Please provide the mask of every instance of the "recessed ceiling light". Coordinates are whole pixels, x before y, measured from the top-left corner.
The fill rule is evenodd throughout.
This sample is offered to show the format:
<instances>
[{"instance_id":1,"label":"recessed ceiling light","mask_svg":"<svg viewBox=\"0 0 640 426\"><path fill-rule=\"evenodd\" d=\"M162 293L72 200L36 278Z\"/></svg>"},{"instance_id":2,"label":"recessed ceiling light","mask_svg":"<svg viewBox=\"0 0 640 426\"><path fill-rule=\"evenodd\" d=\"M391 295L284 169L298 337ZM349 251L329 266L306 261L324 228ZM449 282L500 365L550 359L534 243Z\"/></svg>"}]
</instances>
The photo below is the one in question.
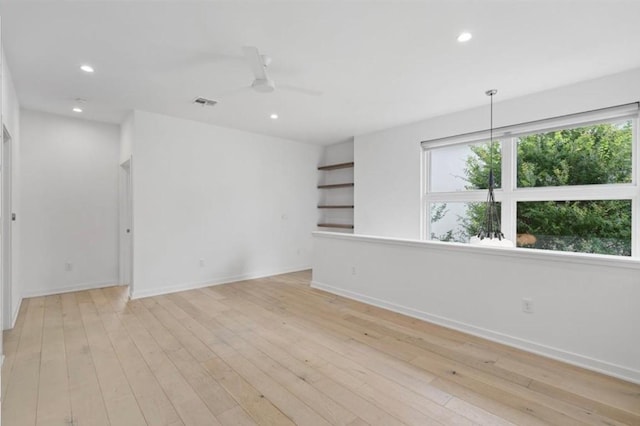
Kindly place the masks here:
<instances>
[{"instance_id":1,"label":"recessed ceiling light","mask_svg":"<svg viewBox=\"0 0 640 426\"><path fill-rule=\"evenodd\" d=\"M92 73L94 72L94 68L92 66L88 65L85 64L80 67L81 70L87 73Z\"/></svg>"},{"instance_id":2,"label":"recessed ceiling light","mask_svg":"<svg viewBox=\"0 0 640 426\"><path fill-rule=\"evenodd\" d=\"M468 32L463 32L457 37L457 41L463 43L468 41L471 40L472 36L472 34Z\"/></svg>"},{"instance_id":3,"label":"recessed ceiling light","mask_svg":"<svg viewBox=\"0 0 640 426\"><path fill-rule=\"evenodd\" d=\"M278 119L278 114L273 113L273 114L270 115L270 118L274 120Z\"/></svg>"},{"instance_id":4,"label":"recessed ceiling light","mask_svg":"<svg viewBox=\"0 0 640 426\"><path fill-rule=\"evenodd\" d=\"M82 109L78 107L74 107L73 110L73 112L80 113L84 111Z\"/></svg>"}]
</instances>

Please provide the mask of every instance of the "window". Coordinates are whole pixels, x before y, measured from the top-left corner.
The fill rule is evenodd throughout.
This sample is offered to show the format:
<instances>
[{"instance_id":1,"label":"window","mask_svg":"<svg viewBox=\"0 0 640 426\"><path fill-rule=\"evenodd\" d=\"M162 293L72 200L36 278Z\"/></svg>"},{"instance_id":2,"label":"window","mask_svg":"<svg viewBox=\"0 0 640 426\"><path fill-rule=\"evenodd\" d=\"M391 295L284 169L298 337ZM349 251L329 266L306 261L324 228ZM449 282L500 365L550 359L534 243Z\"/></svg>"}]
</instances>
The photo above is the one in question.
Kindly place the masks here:
<instances>
[{"instance_id":1,"label":"window","mask_svg":"<svg viewBox=\"0 0 640 426\"><path fill-rule=\"evenodd\" d=\"M424 142L425 189L423 199L425 239L466 243L477 231L484 216L487 191L488 172L492 163L496 180L495 198L499 204L503 233L519 247L536 249L640 257L639 227L640 223L640 190L638 172L638 104L624 106L502 128L494 130L494 146L492 151L487 139L487 131Z\"/></svg>"}]
</instances>

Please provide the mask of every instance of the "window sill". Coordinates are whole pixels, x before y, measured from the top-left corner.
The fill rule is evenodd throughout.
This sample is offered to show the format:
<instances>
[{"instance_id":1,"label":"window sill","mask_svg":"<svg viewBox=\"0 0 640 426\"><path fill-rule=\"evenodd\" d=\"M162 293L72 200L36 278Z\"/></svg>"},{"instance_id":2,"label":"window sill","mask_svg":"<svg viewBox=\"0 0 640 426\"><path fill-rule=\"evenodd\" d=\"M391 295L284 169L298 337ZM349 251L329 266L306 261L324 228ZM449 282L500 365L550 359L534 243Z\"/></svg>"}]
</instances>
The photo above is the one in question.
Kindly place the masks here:
<instances>
[{"instance_id":1,"label":"window sill","mask_svg":"<svg viewBox=\"0 0 640 426\"><path fill-rule=\"evenodd\" d=\"M499 247L480 247L462 243L403 239L355 234L349 234L317 231L312 233L314 237L375 243L409 247L418 247L430 250L475 253L483 255L544 261L590 265L598 265L610 267L640 270L640 259L628 257L582 253L552 251L523 248Z\"/></svg>"}]
</instances>

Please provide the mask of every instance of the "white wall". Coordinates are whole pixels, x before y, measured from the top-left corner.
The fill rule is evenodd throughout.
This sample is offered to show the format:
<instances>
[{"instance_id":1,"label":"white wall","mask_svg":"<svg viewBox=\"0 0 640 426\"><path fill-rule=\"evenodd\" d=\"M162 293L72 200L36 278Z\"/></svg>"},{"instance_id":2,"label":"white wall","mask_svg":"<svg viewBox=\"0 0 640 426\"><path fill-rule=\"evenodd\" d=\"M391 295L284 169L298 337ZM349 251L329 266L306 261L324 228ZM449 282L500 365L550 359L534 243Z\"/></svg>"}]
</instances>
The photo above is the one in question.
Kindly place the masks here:
<instances>
[{"instance_id":1,"label":"white wall","mask_svg":"<svg viewBox=\"0 0 640 426\"><path fill-rule=\"evenodd\" d=\"M12 223L12 260L11 264L12 274L12 301L11 303L13 324L4 324L4 328L11 328L16 319L22 298L21 279L19 268L20 256L21 223L21 200L19 196L21 184L20 175L20 108L10 69L3 51L2 52L2 123L7 129L11 137L12 149L12 157L11 161L12 175L12 210L17 216L18 220Z\"/></svg>"},{"instance_id":2,"label":"white wall","mask_svg":"<svg viewBox=\"0 0 640 426\"><path fill-rule=\"evenodd\" d=\"M31 111L21 110L21 171L22 227L19 270L23 297L61 292L116 284L118 279L118 192L119 126ZM66 271L64 267L67 262L72 264L72 271Z\"/></svg>"},{"instance_id":3,"label":"white wall","mask_svg":"<svg viewBox=\"0 0 640 426\"><path fill-rule=\"evenodd\" d=\"M317 169L321 153L321 147L144 112L136 111L134 115L133 171L134 247L134 273L133 298L216 283L309 268L311 260L311 232L315 227L317 192L316 187Z\"/></svg>"},{"instance_id":4,"label":"white wall","mask_svg":"<svg viewBox=\"0 0 640 426\"><path fill-rule=\"evenodd\" d=\"M488 107L488 106L434 118L413 124L355 137L354 147L356 167L355 172L355 233L415 239L421 238L421 141L488 129ZM506 101L499 103L500 95L509 95L498 92L494 106L494 125L497 127L640 101L640 68L630 71Z\"/></svg>"},{"instance_id":5,"label":"white wall","mask_svg":"<svg viewBox=\"0 0 640 426\"><path fill-rule=\"evenodd\" d=\"M132 154L132 149L134 137L134 115L133 111L126 116L121 125L120 140L120 147L119 164L121 164L130 158Z\"/></svg>"},{"instance_id":6,"label":"white wall","mask_svg":"<svg viewBox=\"0 0 640 426\"><path fill-rule=\"evenodd\" d=\"M607 259L598 256L567 253L560 254L522 249L496 249L438 242L406 241L377 237L316 233L314 238L313 286L432 322L640 383L640 261L625 258ZM534 303L534 314L521 312L522 298L531 298ZM487 271L500 271L492 275Z\"/></svg>"},{"instance_id":7,"label":"white wall","mask_svg":"<svg viewBox=\"0 0 640 426\"><path fill-rule=\"evenodd\" d=\"M323 148L322 159L322 164L333 164L346 162L350 162L354 160L354 142L352 138L351 140L330 145L328 145Z\"/></svg>"}]
</instances>

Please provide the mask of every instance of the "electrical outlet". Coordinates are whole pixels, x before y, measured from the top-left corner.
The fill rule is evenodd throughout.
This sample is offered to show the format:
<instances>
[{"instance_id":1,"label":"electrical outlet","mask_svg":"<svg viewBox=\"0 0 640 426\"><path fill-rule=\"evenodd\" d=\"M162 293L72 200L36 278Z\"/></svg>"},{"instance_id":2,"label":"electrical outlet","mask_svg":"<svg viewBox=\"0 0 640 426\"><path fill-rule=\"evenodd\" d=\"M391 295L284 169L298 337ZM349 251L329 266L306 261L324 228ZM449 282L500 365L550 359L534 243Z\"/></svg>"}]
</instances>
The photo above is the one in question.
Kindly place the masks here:
<instances>
[{"instance_id":1,"label":"electrical outlet","mask_svg":"<svg viewBox=\"0 0 640 426\"><path fill-rule=\"evenodd\" d=\"M65 265L65 271L72 271L73 267L73 264L69 262L66 262Z\"/></svg>"},{"instance_id":2,"label":"electrical outlet","mask_svg":"<svg viewBox=\"0 0 640 426\"><path fill-rule=\"evenodd\" d=\"M352 266L351 271L352 275L356 275L356 267L354 266Z\"/></svg>"},{"instance_id":3,"label":"electrical outlet","mask_svg":"<svg viewBox=\"0 0 640 426\"><path fill-rule=\"evenodd\" d=\"M199 259L199 265L200 267L204 267L205 266L205 262L204 259L200 258L202 259Z\"/></svg>"},{"instance_id":4,"label":"electrical outlet","mask_svg":"<svg viewBox=\"0 0 640 426\"><path fill-rule=\"evenodd\" d=\"M302 251L302 249L298 248L297 251L297 255L301 255Z\"/></svg>"},{"instance_id":5,"label":"electrical outlet","mask_svg":"<svg viewBox=\"0 0 640 426\"><path fill-rule=\"evenodd\" d=\"M526 313L534 313L534 304L532 299L528 298L523 298L522 301L522 311Z\"/></svg>"}]
</instances>

